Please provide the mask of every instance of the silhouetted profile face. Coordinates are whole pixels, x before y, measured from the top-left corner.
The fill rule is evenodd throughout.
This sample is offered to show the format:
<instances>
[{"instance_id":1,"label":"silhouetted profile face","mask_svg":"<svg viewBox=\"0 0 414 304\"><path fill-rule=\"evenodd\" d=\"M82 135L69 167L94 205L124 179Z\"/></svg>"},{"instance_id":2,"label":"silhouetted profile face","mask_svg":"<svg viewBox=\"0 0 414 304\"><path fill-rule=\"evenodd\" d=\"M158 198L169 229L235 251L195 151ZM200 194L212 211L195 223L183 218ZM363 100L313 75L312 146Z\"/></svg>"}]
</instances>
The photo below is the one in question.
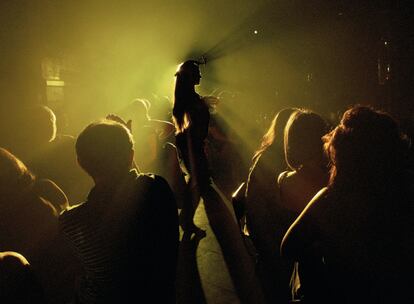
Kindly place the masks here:
<instances>
[{"instance_id":1,"label":"silhouetted profile face","mask_svg":"<svg viewBox=\"0 0 414 304\"><path fill-rule=\"evenodd\" d=\"M185 79L188 83L192 85L196 85L200 84L201 75L198 64L196 61L192 60L188 60L181 64L176 74L179 77Z\"/></svg>"}]
</instances>

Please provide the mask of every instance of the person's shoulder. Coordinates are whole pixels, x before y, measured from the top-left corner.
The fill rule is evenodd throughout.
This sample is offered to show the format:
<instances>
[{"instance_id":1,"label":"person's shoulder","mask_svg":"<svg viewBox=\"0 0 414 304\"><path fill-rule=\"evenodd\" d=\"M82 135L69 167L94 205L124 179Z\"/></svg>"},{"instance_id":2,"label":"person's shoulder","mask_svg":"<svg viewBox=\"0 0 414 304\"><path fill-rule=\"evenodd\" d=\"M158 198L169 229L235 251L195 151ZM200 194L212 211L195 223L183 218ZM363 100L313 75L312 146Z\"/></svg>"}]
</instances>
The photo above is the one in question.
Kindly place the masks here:
<instances>
[{"instance_id":1,"label":"person's shoulder","mask_svg":"<svg viewBox=\"0 0 414 304\"><path fill-rule=\"evenodd\" d=\"M296 172L294 171L285 171L281 173L280 173L277 180L278 185L281 187L283 186L284 187L289 186L289 185L294 178L296 174Z\"/></svg>"},{"instance_id":2,"label":"person's shoulder","mask_svg":"<svg viewBox=\"0 0 414 304\"><path fill-rule=\"evenodd\" d=\"M76 141L76 139L74 136L66 134L57 134L55 138L51 143L55 148L66 149L66 148L70 148L75 145Z\"/></svg>"},{"instance_id":3,"label":"person's shoulder","mask_svg":"<svg viewBox=\"0 0 414 304\"><path fill-rule=\"evenodd\" d=\"M155 177L156 175L150 172L141 172L137 174L136 179L137 183L142 183L144 182L149 183L153 183L155 181Z\"/></svg>"},{"instance_id":4,"label":"person's shoulder","mask_svg":"<svg viewBox=\"0 0 414 304\"><path fill-rule=\"evenodd\" d=\"M330 198L331 198L333 194L331 189L328 187L323 187L314 195L310 202L310 203L314 202L318 202L325 201Z\"/></svg>"},{"instance_id":5,"label":"person's shoulder","mask_svg":"<svg viewBox=\"0 0 414 304\"><path fill-rule=\"evenodd\" d=\"M39 196L45 199L50 202L53 206L55 208L59 211L65 208L69 205L67 196L61 188L53 181L45 178L41 178L36 180L34 185L34 189Z\"/></svg>"},{"instance_id":6,"label":"person's shoulder","mask_svg":"<svg viewBox=\"0 0 414 304\"><path fill-rule=\"evenodd\" d=\"M305 207L302 213L314 218L318 220L322 219L326 216L326 212L329 212L330 206L332 206L332 202L336 202L335 201L332 196L332 191L329 187L325 187L321 189L311 198L311 199Z\"/></svg>"},{"instance_id":7,"label":"person's shoulder","mask_svg":"<svg viewBox=\"0 0 414 304\"><path fill-rule=\"evenodd\" d=\"M85 212L87 210L87 206L86 202L75 205L69 206L62 211L59 215L59 221L60 223L64 223L72 221L73 219L81 217Z\"/></svg>"},{"instance_id":8,"label":"person's shoulder","mask_svg":"<svg viewBox=\"0 0 414 304\"><path fill-rule=\"evenodd\" d=\"M268 166L264 163L263 158L263 154L261 154L254 158L254 159L248 173L248 184L256 184L256 186L265 185L268 181L272 181L272 183L274 182L274 178L275 177L271 176L272 172Z\"/></svg>"},{"instance_id":9,"label":"person's shoulder","mask_svg":"<svg viewBox=\"0 0 414 304\"><path fill-rule=\"evenodd\" d=\"M55 140L60 143L74 143L76 142L76 138L74 136L67 134L57 134Z\"/></svg>"},{"instance_id":10,"label":"person's shoulder","mask_svg":"<svg viewBox=\"0 0 414 304\"><path fill-rule=\"evenodd\" d=\"M166 180L162 176L151 173L140 173L137 178L137 183L138 191L141 191L140 197L145 199L141 202L147 202L143 204L154 212L160 212L159 215L164 214L171 214L172 211L177 209L176 200L171 188Z\"/></svg>"},{"instance_id":11,"label":"person's shoulder","mask_svg":"<svg viewBox=\"0 0 414 304\"><path fill-rule=\"evenodd\" d=\"M149 184L156 187L169 187L168 183L165 178L159 175L152 173L139 173L137 177L137 182L140 183L144 183Z\"/></svg>"}]
</instances>

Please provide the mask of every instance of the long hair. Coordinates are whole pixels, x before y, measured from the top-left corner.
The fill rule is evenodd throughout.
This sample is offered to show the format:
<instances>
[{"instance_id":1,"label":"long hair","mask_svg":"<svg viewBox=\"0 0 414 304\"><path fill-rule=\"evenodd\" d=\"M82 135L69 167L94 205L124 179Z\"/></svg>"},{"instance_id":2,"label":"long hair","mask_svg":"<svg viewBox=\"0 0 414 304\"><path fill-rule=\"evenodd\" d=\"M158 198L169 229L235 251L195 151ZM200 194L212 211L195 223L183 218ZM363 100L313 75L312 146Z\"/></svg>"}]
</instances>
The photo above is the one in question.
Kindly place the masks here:
<instances>
[{"instance_id":1,"label":"long hair","mask_svg":"<svg viewBox=\"0 0 414 304\"><path fill-rule=\"evenodd\" d=\"M289 118L294 112L299 109L293 108L285 108L277 112L272 121L268 129L262 138L260 146L255 152L252 159L253 163L267 150L271 147L274 149L279 149L281 154L283 153L284 131L286 125Z\"/></svg>"},{"instance_id":2,"label":"long hair","mask_svg":"<svg viewBox=\"0 0 414 304\"><path fill-rule=\"evenodd\" d=\"M345 112L339 125L331 132L324 137L324 149L329 159L331 164L329 185L345 186L348 185L353 187L358 186L366 187L367 186L378 188L386 184L401 173L406 164L408 150L410 144L405 134L402 133L397 123L389 114L364 106L355 106Z\"/></svg>"},{"instance_id":3,"label":"long hair","mask_svg":"<svg viewBox=\"0 0 414 304\"><path fill-rule=\"evenodd\" d=\"M313 161L323 163L324 158L322 137L327 133L328 129L327 123L325 121L321 116L309 110L304 109L295 112L289 119L285 128L284 139L284 148L287 165L293 170L298 170L306 163Z\"/></svg>"},{"instance_id":4,"label":"long hair","mask_svg":"<svg viewBox=\"0 0 414 304\"><path fill-rule=\"evenodd\" d=\"M176 129L176 133L180 133L189 127L190 121L188 115L188 111L192 99L192 95L195 93L194 88L195 83L194 80L195 75L199 72L198 62L193 60L189 60L180 65L175 75L176 76L174 96L174 101L172 114L173 116L173 121Z\"/></svg>"}]
</instances>

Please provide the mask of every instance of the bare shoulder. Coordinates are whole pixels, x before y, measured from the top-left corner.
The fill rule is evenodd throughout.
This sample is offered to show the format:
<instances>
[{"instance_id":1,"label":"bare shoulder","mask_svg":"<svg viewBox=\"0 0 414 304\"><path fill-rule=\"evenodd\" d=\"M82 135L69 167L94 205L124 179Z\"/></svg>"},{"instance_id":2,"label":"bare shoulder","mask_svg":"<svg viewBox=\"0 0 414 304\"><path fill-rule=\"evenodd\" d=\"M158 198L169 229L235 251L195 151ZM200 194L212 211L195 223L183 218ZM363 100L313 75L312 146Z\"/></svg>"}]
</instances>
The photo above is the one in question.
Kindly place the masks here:
<instances>
[{"instance_id":1,"label":"bare shoulder","mask_svg":"<svg viewBox=\"0 0 414 304\"><path fill-rule=\"evenodd\" d=\"M66 195L62 189L55 183L51 180L47 179L37 179L34 186L36 191L38 195L51 202L53 206L59 209L63 209L67 207L68 205L68 200Z\"/></svg>"},{"instance_id":2,"label":"bare shoulder","mask_svg":"<svg viewBox=\"0 0 414 304\"><path fill-rule=\"evenodd\" d=\"M279 187L284 188L289 188L292 184L296 178L297 173L294 171L285 171L281 173L280 173L277 180Z\"/></svg>"},{"instance_id":3,"label":"bare shoulder","mask_svg":"<svg viewBox=\"0 0 414 304\"><path fill-rule=\"evenodd\" d=\"M316 214L320 214L324 210L326 205L325 203L329 201L327 199L328 193L329 191L327 187L323 187L325 188L320 189L313 197L306 206L302 212L302 214L307 214L311 216L315 216ZM319 218L319 216L316 216L316 218Z\"/></svg>"}]
</instances>

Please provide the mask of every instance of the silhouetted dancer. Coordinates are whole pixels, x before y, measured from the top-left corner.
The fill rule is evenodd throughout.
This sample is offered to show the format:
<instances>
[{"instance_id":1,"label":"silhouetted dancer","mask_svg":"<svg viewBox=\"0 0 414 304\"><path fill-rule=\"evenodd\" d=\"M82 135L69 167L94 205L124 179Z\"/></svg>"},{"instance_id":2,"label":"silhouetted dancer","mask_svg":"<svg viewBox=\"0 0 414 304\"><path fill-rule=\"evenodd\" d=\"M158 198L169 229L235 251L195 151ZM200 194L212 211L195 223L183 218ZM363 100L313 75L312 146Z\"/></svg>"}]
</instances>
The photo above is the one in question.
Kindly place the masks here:
<instances>
[{"instance_id":1,"label":"silhouetted dancer","mask_svg":"<svg viewBox=\"0 0 414 304\"><path fill-rule=\"evenodd\" d=\"M189 177L187 191L184 201L180 219L180 223L184 231L183 239L190 239L192 233L204 234L204 232L194 224L193 217L202 193L204 193L211 184L210 176L207 158L204 151L205 145L205 140L208 134L208 129L210 117L208 106L196 92L194 87L200 83L201 76L197 62L189 60L182 64L176 74L176 79L174 97L173 118L176 128L176 143L183 170Z\"/></svg>"},{"instance_id":2,"label":"silhouetted dancer","mask_svg":"<svg viewBox=\"0 0 414 304\"><path fill-rule=\"evenodd\" d=\"M124 125L114 121L108 120L91 124L82 131L76 142L76 150L80 166L94 179L95 185L90 192L86 202L68 209L60 217L61 228L83 263L86 273L80 285L76 299L78 303L133 303L138 302L161 303L175 303L175 283L178 243L178 224L177 209L174 197L168 184L162 177L150 174L140 174L132 168L134 155L132 135Z\"/></svg>"},{"instance_id":3,"label":"silhouetted dancer","mask_svg":"<svg viewBox=\"0 0 414 304\"><path fill-rule=\"evenodd\" d=\"M212 180L207 159L204 150L209 124L210 116L207 104L195 91L195 86L200 83L201 76L197 61L189 60L181 64L176 74L176 79L174 96L173 117L176 129L176 143L183 171L190 176L188 182L180 220L181 225L184 231L183 240L189 240L194 233L197 237L202 236L206 233L196 226L192 220L201 196L203 198L206 212L210 225L220 245L237 293L243 303L262 303L263 297L254 270L254 265L245 247L236 221Z\"/></svg>"}]
</instances>

